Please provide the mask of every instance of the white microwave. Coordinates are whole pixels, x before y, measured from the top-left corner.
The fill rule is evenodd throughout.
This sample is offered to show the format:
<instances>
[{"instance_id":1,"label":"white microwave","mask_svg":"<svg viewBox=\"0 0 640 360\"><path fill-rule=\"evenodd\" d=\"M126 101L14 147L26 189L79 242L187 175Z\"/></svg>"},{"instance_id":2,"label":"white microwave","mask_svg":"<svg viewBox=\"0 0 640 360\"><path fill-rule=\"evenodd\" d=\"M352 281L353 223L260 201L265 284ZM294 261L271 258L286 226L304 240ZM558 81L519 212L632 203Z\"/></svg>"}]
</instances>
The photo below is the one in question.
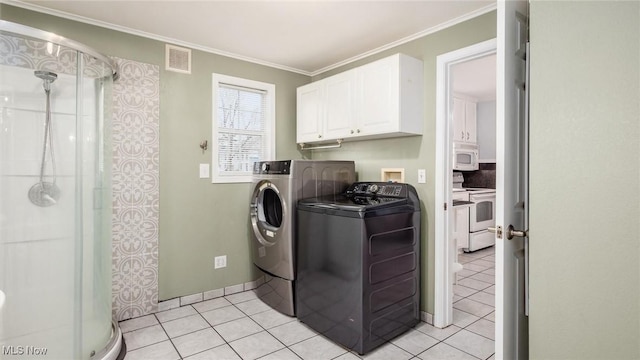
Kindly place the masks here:
<instances>
[{"instance_id":1,"label":"white microwave","mask_svg":"<svg viewBox=\"0 0 640 360\"><path fill-rule=\"evenodd\" d=\"M478 146L473 144L462 143L454 142L453 149L453 170L464 171L471 171L479 169L478 154Z\"/></svg>"}]
</instances>

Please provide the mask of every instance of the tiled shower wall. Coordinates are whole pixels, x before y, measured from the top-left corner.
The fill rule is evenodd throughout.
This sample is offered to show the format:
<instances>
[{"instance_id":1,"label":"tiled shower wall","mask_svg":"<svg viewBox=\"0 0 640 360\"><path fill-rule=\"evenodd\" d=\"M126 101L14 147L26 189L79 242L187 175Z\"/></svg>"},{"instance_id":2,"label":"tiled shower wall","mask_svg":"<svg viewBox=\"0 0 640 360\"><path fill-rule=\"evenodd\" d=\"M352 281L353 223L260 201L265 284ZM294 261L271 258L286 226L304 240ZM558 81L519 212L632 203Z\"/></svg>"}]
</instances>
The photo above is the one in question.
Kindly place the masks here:
<instances>
[{"instance_id":1,"label":"tiled shower wall","mask_svg":"<svg viewBox=\"0 0 640 360\"><path fill-rule=\"evenodd\" d=\"M158 305L158 248L159 202L159 66L116 58L118 66L119 78L114 82L113 93L113 181L113 241L112 276L113 316L118 321L156 312Z\"/></svg>"},{"instance_id":2,"label":"tiled shower wall","mask_svg":"<svg viewBox=\"0 0 640 360\"><path fill-rule=\"evenodd\" d=\"M114 58L118 65L119 77L113 84L113 114L112 119L113 159L112 278L113 315L116 320L127 319L158 311L158 246L159 202L159 66ZM0 65L29 69L29 78L38 84L34 89L41 90L40 82L31 73L32 69L53 71L60 75L54 84L56 91L54 109L60 109L59 93L66 75L75 76L77 59L76 52L63 47L53 56L41 42L3 34L0 37ZM87 58L88 62L85 66L85 75L94 78L103 71L97 61ZM19 166L31 165L22 159ZM36 149L40 145L24 147ZM56 258L49 253L47 258ZM31 223L36 223L31 215ZM62 221L54 221L58 226Z\"/></svg>"}]
</instances>

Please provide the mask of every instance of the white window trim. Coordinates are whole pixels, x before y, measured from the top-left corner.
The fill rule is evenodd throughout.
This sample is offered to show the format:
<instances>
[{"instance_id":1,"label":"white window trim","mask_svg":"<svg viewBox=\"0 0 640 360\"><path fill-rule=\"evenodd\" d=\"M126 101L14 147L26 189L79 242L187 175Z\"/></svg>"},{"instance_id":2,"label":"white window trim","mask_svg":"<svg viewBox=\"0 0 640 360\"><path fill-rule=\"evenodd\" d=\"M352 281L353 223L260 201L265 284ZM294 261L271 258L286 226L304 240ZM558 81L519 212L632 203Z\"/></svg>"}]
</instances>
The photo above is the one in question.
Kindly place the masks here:
<instances>
[{"instance_id":1,"label":"white window trim","mask_svg":"<svg viewBox=\"0 0 640 360\"><path fill-rule=\"evenodd\" d=\"M213 73L212 78L212 158L211 162L212 174L211 173L212 183L235 183L252 182L252 174L242 175L220 174L217 161L218 157L218 127L217 108L218 90L220 83L265 91L267 99L266 107L267 115L265 122L265 135L270 143L266 146L267 152L264 160L275 160L275 154L276 137L275 126L275 121L276 117L275 110L275 103L276 93L274 84L267 83L225 75Z\"/></svg>"}]
</instances>

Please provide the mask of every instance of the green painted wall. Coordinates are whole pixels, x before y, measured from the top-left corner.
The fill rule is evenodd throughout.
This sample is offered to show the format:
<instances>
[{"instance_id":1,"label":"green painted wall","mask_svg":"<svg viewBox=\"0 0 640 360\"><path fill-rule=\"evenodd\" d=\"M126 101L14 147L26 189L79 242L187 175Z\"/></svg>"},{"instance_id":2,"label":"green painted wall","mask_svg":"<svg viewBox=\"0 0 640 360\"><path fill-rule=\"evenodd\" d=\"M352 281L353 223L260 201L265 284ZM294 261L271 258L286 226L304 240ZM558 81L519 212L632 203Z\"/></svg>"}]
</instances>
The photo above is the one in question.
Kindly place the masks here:
<instances>
[{"instance_id":1,"label":"green painted wall","mask_svg":"<svg viewBox=\"0 0 640 360\"><path fill-rule=\"evenodd\" d=\"M0 18L53 32L86 44L107 55L160 65L161 70L160 81L160 200L159 299L162 300L218 288L252 280L249 246L248 208L250 184L216 185L198 177L198 163L210 162L210 152L202 153L198 146L201 140L211 138L211 73L217 72L276 84L277 158L341 159L355 160L360 179L379 179L381 167L405 167L407 181L419 190L422 202L422 220L423 272L422 309L433 314L434 294L434 246L435 104L436 56L495 37L495 11L487 14L320 75L315 80L400 52L423 60L425 72L425 126L423 136L345 143L342 149L301 154L295 145L295 114L296 88L311 81L309 77L198 51L193 51L192 76L164 71L164 43L140 37L0 4ZM228 268L213 272L213 257L222 254L228 255ZM427 184L417 184L417 171L420 167L427 170Z\"/></svg>"},{"instance_id":2,"label":"green painted wall","mask_svg":"<svg viewBox=\"0 0 640 360\"><path fill-rule=\"evenodd\" d=\"M314 81L375 60L400 52L424 60L425 94L424 102L425 114L423 135L410 137L380 140L345 142L341 149L312 151L311 155L313 159L354 159L359 180L372 180L379 181L381 168L405 168L405 181L416 187L422 202L422 264L423 272L421 309L433 314L434 302L435 200L435 154L436 56L464 47L494 38L496 34L496 13L492 12L441 31L418 39L348 65L317 76ZM417 169L426 169L427 177L426 184L417 184Z\"/></svg>"},{"instance_id":3,"label":"green painted wall","mask_svg":"<svg viewBox=\"0 0 640 360\"><path fill-rule=\"evenodd\" d=\"M241 283L252 280L249 246L248 208L251 184L211 184L210 179L198 179L198 164L211 162L211 152L202 153L198 145L204 139L211 141L211 74L214 72L276 84L276 154L278 158L302 158L295 145L296 88L311 81L310 77L199 51L192 51L192 75L164 71L164 47L165 43L2 4L0 8L0 17L4 20L12 21L55 33L85 44L107 55L153 64L160 66L160 195L159 256L159 300L181 296ZM228 267L214 272L213 265L214 256L223 254L228 256Z\"/></svg>"},{"instance_id":4,"label":"green painted wall","mask_svg":"<svg viewBox=\"0 0 640 360\"><path fill-rule=\"evenodd\" d=\"M535 1L531 3L531 102L530 297L530 354L532 359L640 359L640 354L640 119L640 2L587 2L581 1L559 2Z\"/></svg>"}]
</instances>

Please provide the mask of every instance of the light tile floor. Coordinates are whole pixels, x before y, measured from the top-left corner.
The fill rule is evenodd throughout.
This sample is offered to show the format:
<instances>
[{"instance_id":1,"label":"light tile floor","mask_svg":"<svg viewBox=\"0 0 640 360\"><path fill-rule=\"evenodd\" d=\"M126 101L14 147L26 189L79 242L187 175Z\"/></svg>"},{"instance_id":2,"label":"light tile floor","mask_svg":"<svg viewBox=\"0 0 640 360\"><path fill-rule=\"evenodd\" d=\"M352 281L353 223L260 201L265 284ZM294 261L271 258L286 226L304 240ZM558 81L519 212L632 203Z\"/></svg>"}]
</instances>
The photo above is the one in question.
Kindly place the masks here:
<instances>
[{"instance_id":1,"label":"light tile floor","mask_svg":"<svg viewBox=\"0 0 640 360\"><path fill-rule=\"evenodd\" d=\"M336 359L345 360L362 358L367 359L397 360L416 359L428 360L443 359L494 359L494 247L459 256L459 260L465 268L458 273L458 284L454 286L454 324L443 330L422 322L406 333L362 357L335 344L293 318L281 314L265 305L251 292L239 293L121 322L120 326L124 334L128 350L125 360L150 359L156 360L253 359L300 359L309 360Z\"/></svg>"}]
</instances>

